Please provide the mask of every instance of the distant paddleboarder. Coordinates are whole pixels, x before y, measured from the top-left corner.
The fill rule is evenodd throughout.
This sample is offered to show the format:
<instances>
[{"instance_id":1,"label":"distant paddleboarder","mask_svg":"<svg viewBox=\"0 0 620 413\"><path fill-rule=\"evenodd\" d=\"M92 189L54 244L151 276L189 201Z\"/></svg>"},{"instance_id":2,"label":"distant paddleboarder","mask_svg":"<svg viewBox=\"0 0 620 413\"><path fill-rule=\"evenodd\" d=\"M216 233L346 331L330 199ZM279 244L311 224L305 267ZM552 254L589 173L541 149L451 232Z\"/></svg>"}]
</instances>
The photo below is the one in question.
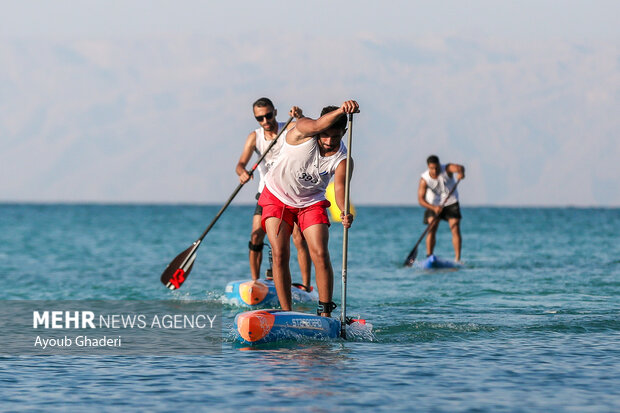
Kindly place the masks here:
<instances>
[{"instance_id":1,"label":"distant paddleboarder","mask_svg":"<svg viewBox=\"0 0 620 413\"><path fill-rule=\"evenodd\" d=\"M428 169L422 174L419 182L418 197L419 204L426 209L423 220L424 224L430 225L438 214L439 218L429 229L426 239L427 256L433 254L436 241L436 234L440 219L448 221L452 234L452 241L455 253L455 261L460 262L462 240L460 230L460 221L462 217L458 200L458 191L454 189L453 194L449 194L456 184L455 175L458 181L465 178L465 169L462 165L451 163L442 165L437 155L432 155L427 158Z\"/></svg>"},{"instance_id":2,"label":"distant paddleboarder","mask_svg":"<svg viewBox=\"0 0 620 413\"><path fill-rule=\"evenodd\" d=\"M292 310L291 297L291 277L289 265L290 253L290 239L294 226L298 224L308 245L311 258L315 268L319 299L317 314L328 318L336 305L332 302L333 288L333 271L328 249L329 227L330 223L326 210L330 205L325 196L325 190L332 176L334 177L336 204L344 212L345 193L346 158L347 148L341 140L347 129L347 114L358 112L359 107L356 101L350 100L343 103L340 107L330 106L323 108L319 119L300 118L287 133L280 149L280 154L265 179L265 187L259 199L259 205L263 207L262 224L268 236L273 251L273 275L280 304L283 310L288 311ZM348 228L353 223L353 216L342 213L342 224Z\"/></svg>"},{"instance_id":3,"label":"distant paddleboarder","mask_svg":"<svg viewBox=\"0 0 620 413\"><path fill-rule=\"evenodd\" d=\"M278 123L276 119L277 111L269 98L261 97L253 103L253 114L260 126L248 135L242 153L236 166L236 172L239 176L240 183L244 184L251 178L246 168L254 152L259 157L265 152L285 123ZM249 260L252 279L257 281L260 277L260 269L262 258L263 243L265 234L261 226L262 207L257 203L253 216L251 237L248 245L249 249ZM311 281L311 263L307 245L296 225L293 234L293 240L298 252L298 259L304 288L309 292ZM258 199L264 187L264 177L273 165L279 154L284 138L284 133L277 143L267 154L262 162L258 165L259 179L258 192L255 199ZM294 106L291 110L290 115L296 118L304 117L301 108ZM289 129L296 124L292 121L288 127Z\"/></svg>"}]
</instances>

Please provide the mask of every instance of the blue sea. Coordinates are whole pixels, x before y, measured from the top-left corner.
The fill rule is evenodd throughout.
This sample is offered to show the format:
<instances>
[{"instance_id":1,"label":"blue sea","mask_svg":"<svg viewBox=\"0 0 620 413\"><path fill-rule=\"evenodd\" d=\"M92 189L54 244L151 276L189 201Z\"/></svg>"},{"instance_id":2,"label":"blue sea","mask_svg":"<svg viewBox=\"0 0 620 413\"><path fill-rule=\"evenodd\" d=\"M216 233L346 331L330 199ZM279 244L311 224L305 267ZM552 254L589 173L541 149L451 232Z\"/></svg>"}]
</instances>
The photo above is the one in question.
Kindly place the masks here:
<instances>
[{"instance_id":1,"label":"blue sea","mask_svg":"<svg viewBox=\"0 0 620 413\"><path fill-rule=\"evenodd\" d=\"M456 271L425 271L401 265L423 230L420 207L374 207L357 205L357 218L349 234L347 309L350 316L360 316L373 325L373 336L349 341L303 341L248 350L235 344L231 322L240 309L224 304L221 350L205 355L38 356L8 355L0 357L0 411L21 411L336 411L529 412L533 411L620 412L620 209L463 207L463 268ZM248 278L247 245L253 206L230 206L204 240L189 278L178 291L169 291L158 280L168 262L200 236L221 206L153 205L41 205L1 204L0 209L0 299L5 300L188 300L220 302L227 281ZM330 249L335 275L335 301L340 302L342 227L336 223L330 228ZM443 258L453 258L450 231L443 222L439 229L436 253ZM291 266L294 280L300 280L293 247Z\"/></svg>"}]
</instances>

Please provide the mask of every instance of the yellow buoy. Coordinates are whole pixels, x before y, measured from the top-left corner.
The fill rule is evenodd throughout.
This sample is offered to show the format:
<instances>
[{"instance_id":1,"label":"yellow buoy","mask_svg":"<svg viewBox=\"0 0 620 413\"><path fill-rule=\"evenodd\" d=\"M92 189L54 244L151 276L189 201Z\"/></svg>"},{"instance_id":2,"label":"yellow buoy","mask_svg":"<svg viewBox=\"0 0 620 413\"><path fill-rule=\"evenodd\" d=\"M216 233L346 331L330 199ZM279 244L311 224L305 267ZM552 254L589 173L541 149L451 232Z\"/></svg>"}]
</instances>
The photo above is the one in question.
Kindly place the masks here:
<instances>
[{"instance_id":1,"label":"yellow buoy","mask_svg":"<svg viewBox=\"0 0 620 413\"><path fill-rule=\"evenodd\" d=\"M341 212L336 203L335 198L334 182L332 180L328 186L325 194L326 198L331 204L329 210L331 217L332 221L341 222L340 216ZM356 214L355 207L351 201L350 206L350 212L354 217Z\"/></svg>"}]
</instances>

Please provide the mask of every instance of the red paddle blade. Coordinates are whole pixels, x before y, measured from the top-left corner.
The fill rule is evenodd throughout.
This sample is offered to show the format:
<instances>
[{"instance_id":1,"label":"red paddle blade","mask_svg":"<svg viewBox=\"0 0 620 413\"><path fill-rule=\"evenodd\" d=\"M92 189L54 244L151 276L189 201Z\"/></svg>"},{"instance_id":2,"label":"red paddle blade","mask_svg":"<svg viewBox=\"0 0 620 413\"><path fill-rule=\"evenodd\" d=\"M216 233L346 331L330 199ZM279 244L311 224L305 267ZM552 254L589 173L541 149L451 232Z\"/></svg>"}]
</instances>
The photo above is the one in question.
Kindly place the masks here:
<instances>
[{"instance_id":1,"label":"red paddle blade","mask_svg":"<svg viewBox=\"0 0 620 413\"><path fill-rule=\"evenodd\" d=\"M193 266L193 264L196 258L196 250L199 244L199 241L197 241L171 261L161 275L161 282L168 288L172 290L178 289L183 284L190 272Z\"/></svg>"},{"instance_id":2,"label":"red paddle blade","mask_svg":"<svg viewBox=\"0 0 620 413\"><path fill-rule=\"evenodd\" d=\"M413 264L417 256L417 245L410 253L404 262L403 266L406 266L411 267Z\"/></svg>"}]
</instances>

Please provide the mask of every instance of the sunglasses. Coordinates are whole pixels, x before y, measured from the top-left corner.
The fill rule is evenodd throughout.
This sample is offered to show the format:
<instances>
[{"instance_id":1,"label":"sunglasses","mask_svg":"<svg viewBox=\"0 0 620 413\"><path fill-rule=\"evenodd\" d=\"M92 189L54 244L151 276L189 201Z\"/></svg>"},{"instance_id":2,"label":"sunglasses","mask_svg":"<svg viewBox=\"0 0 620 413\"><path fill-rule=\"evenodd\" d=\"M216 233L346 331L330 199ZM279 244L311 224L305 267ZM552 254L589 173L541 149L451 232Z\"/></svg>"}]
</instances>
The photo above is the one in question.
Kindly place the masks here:
<instances>
[{"instance_id":1,"label":"sunglasses","mask_svg":"<svg viewBox=\"0 0 620 413\"><path fill-rule=\"evenodd\" d=\"M266 114L261 116L255 116L255 118L258 122L262 122L265 119L270 120L273 118L274 114L273 112L270 112Z\"/></svg>"}]
</instances>

